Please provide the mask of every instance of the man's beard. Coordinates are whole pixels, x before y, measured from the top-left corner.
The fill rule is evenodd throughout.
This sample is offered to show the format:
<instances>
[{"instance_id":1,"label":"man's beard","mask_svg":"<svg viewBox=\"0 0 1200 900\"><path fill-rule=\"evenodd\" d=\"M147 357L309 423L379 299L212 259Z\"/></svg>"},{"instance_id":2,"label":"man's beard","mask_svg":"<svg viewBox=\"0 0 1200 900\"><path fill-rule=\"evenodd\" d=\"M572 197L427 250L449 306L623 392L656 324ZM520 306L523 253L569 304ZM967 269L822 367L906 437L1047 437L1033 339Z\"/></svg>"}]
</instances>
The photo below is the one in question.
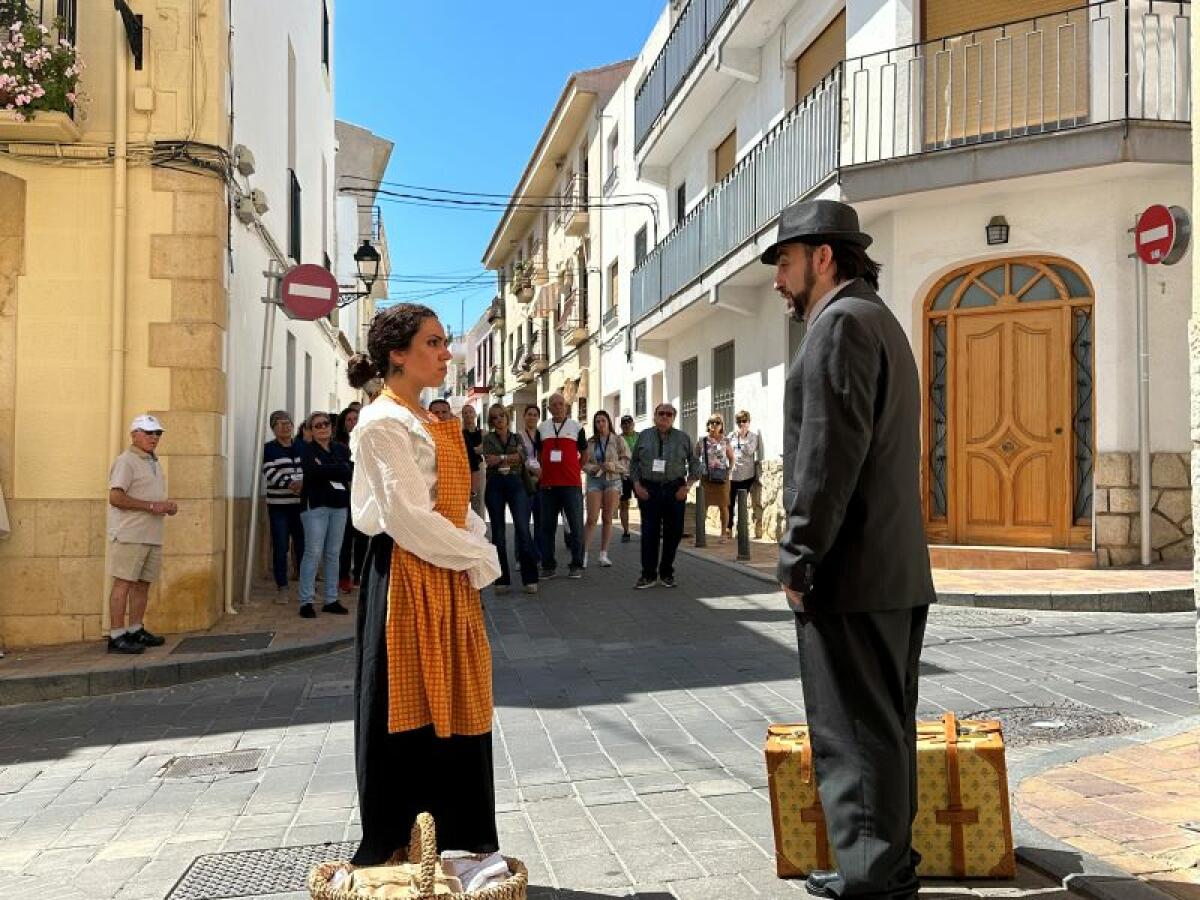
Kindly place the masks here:
<instances>
[{"instance_id":1,"label":"man's beard","mask_svg":"<svg viewBox=\"0 0 1200 900\"><path fill-rule=\"evenodd\" d=\"M806 311L812 300L812 292L816 280L815 273L810 270L805 273L804 283L800 291L794 294L786 291L782 292L789 305L790 316L794 321L803 322L806 317Z\"/></svg>"}]
</instances>

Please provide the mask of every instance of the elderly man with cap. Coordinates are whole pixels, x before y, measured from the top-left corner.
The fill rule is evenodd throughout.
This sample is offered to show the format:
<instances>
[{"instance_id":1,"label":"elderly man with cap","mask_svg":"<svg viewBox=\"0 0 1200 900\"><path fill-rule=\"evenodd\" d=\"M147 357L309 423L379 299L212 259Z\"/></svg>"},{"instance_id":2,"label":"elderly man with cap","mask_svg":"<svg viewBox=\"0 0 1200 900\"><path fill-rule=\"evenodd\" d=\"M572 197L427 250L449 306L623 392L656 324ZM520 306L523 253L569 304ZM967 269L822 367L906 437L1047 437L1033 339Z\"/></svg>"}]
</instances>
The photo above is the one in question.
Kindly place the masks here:
<instances>
[{"instance_id":1,"label":"elderly man with cap","mask_svg":"<svg viewBox=\"0 0 1200 900\"><path fill-rule=\"evenodd\" d=\"M935 601L921 511L919 470L921 406L917 367L904 330L878 294L880 266L865 253L872 239L861 231L855 210L837 201L817 200L798 203L781 213L777 242L762 255L762 262L776 268L774 283L793 317L808 324L804 341L788 372L785 389L784 470L784 523L777 574L796 619L803 693L810 728L815 773L837 870L810 873L806 886L811 895L849 900L917 900L919 855L912 850L912 824L916 810L915 717L919 660L929 605Z\"/></svg>"},{"instance_id":2,"label":"elderly man with cap","mask_svg":"<svg viewBox=\"0 0 1200 900\"><path fill-rule=\"evenodd\" d=\"M178 506L167 498L165 478L156 451L163 432L163 426L152 415L139 415L131 422L131 445L113 463L109 476L108 538L110 542L110 571L113 581L110 597L110 632L107 651L134 655L164 643L164 639L147 631L143 625L150 583L157 579L161 565L165 516L177 514Z\"/></svg>"}]
</instances>

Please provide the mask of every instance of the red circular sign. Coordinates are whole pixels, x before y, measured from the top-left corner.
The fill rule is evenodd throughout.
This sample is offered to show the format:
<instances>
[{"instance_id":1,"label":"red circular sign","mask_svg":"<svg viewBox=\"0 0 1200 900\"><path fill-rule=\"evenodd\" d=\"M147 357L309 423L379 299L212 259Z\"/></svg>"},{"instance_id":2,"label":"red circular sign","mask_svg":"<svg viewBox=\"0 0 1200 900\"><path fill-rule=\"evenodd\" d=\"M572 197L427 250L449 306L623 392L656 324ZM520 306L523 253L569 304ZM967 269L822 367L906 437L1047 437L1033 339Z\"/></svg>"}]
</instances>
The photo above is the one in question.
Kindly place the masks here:
<instances>
[{"instance_id":1,"label":"red circular sign","mask_svg":"<svg viewBox=\"0 0 1200 900\"><path fill-rule=\"evenodd\" d=\"M1135 228L1135 248L1138 255L1146 264L1155 265L1161 263L1167 256L1174 246L1176 234L1175 220L1170 209L1164 205L1156 204L1149 207L1140 215Z\"/></svg>"},{"instance_id":2,"label":"red circular sign","mask_svg":"<svg viewBox=\"0 0 1200 900\"><path fill-rule=\"evenodd\" d=\"M332 273L317 264L301 264L289 270L283 277L280 291L281 301L285 314L294 319L312 321L328 316L337 305L339 292L337 280Z\"/></svg>"}]
</instances>

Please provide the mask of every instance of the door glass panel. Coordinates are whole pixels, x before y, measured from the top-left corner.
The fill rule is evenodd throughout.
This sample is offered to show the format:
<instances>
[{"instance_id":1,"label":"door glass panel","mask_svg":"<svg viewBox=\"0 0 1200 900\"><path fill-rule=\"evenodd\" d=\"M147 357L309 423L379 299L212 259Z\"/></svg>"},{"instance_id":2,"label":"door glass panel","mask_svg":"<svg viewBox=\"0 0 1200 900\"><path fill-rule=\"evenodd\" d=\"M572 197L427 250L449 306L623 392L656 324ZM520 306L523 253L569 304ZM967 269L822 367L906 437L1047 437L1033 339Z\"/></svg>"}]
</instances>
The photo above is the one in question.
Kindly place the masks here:
<instances>
[{"instance_id":1,"label":"door glass panel","mask_svg":"<svg viewBox=\"0 0 1200 900\"><path fill-rule=\"evenodd\" d=\"M1091 297L1091 292L1083 280L1074 270L1062 265L1051 265L1053 270L1063 281L1071 298L1078 298Z\"/></svg>"},{"instance_id":2,"label":"door glass panel","mask_svg":"<svg viewBox=\"0 0 1200 900\"><path fill-rule=\"evenodd\" d=\"M948 423L947 400L947 322L944 317L931 323L931 370L929 399L931 420L929 459L929 509L931 519L945 519L947 514L947 431Z\"/></svg>"},{"instance_id":3,"label":"door glass panel","mask_svg":"<svg viewBox=\"0 0 1200 900\"><path fill-rule=\"evenodd\" d=\"M1021 296L1021 302L1056 301L1060 299L1058 291L1052 280L1046 277L1041 277L1026 293Z\"/></svg>"},{"instance_id":4,"label":"door glass panel","mask_svg":"<svg viewBox=\"0 0 1200 900\"><path fill-rule=\"evenodd\" d=\"M965 276L960 275L954 278L943 287L936 297L932 305L931 309L936 310L949 310L951 307L951 301L955 292L961 284Z\"/></svg>"},{"instance_id":5,"label":"door glass panel","mask_svg":"<svg viewBox=\"0 0 1200 900\"><path fill-rule=\"evenodd\" d=\"M1091 524L1093 504L1093 423L1092 414L1093 392L1092 337L1092 309L1084 307L1076 309L1073 318L1072 350L1074 383L1073 418L1074 489L1073 504L1073 515L1076 524Z\"/></svg>"},{"instance_id":6,"label":"door glass panel","mask_svg":"<svg viewBox=\"0 0 1200 900\"><path fill-rule=\"evenodd\" d=\"M1013 294L1018 294L1033 278L1037 277L1039 273L1031 267L1021 264L1013 264L1011 267L1011 288Z\"/></svg>"},{"instance_id":7,"label":"door glass panel","mask_svg":"<svg viewBox=\"0 0 1200 900\"><path fill-rule=\"evenodd\" d=\"M977 308L993 306L996 302L995 298L976 284L972 283L964 293L959 303L959 308Z\"/></svg>"},{"instance_id":8,"label":"door glass panel","mask_svg":"<svg viewBox=\"0 0 1200 900\"><path fill-rule=\"evenodd\" d=\"M1005 273L1005 266L999 266L983 273L979 279L998 296L1002 296L1006 293L1004 281Z\"/></svg>"}]
</instances>

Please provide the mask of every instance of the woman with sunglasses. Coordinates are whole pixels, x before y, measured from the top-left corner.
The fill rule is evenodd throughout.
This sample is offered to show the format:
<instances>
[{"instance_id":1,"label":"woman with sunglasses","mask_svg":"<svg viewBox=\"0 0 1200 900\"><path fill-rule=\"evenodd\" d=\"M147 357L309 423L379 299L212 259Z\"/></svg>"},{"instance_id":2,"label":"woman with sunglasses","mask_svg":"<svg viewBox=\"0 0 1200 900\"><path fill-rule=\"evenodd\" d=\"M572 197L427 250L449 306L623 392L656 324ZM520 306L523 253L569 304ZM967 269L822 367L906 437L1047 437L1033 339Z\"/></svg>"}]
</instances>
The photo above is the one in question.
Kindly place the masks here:
<instances>
[{"instance_id":1,"label":"woman with sunglasses","mask_svg":"<svg viewBox=\"0 0 1200 900\"><path fill-rule=\"evenodd\" d=\"M431 308L400 302L377 313L368 334L368 355L355 355L346 365L352 387L382 375L385 384L379 398L364 408L350 440L357 474L352 489L353 521L360 531L372 536L359 601L356 642L355 705L355 753L362 836L352 860L356 866L381 865L407 845L416 815L428 810L437 822L438 848L489 854L498 851L492 745L493 701L491 655L478 591L501 575L496 552L486 536L486 525L470 508L471 472L459 421L453 418L443 421L422 407L421 392L443 384L451 356L446 331Z\"/></svg>"},{"instance_id":2,"label":"woman with sunglasses","mask_svg":"<svg viewBox=\"0 0 1200 900\"><path fill-rule=\"evenodd\" d=\"M516 552L524 592L532 594L538 591L538 564L529 527L529 505L531 501L525 472L526 452L520 437L510 429L508 410L501 404L493 404L488 411L489 432L483 437L480 449L486 468L485 498L491 529L491 538L499 559L501 574L495 585L497 593L507 593L511 584L506 535L506 508L511 515L516 543Z\"/></svg>"},{"instance_id":3,"label":"woman with sunglasses","mask_svg":"<svg viewBox=\"0 0 1200 900\"><path fill-rule=\"evenodd\" d=\"M323 565L324 611L344 616L349 611L338 602L338 566L350 500L351 467L350 452L346 445L333 440L333 419L329 413L315 412L309 416L308 423L313 439L304 446L302 467L301 516L305 539L304 554L301 561L299 587L300 617L314 618L315 581L318 565Z\"/></svg>"},{"instance_id":4,"label":"woman with sunglasses","mask_svg":"<svg viewBox=\"0 0 1200 900\"><path fill-rule=\"evenodd\" d=\"M623 476L628 473L630 457L628 445L623 437L615 434L611 418L605 410L598 410L593 417L593 433L587 444L583 460L583 469L586 474L586 522L584 530L584 565L586 569L590 542L598 521L601 521L601 542L599 566L608 567L612 565L607 553L613 530L612 518L621 496Z\"/></svg>"},{"instance_id":5,"label":"woman with sunglasses","mask_svg":"<svg viewBox=\"0 0 1200 900\"><path fill-rule=\"evenodd\" d=\"M733 449L724 434L723 416L714 412L707 423L707 434L697 442L696 453L700 460L706 510L715 506L719 509L721 525L720 543L726 543L729 539L729 512L730 474L735 458Z\"/></svg>"}]
</instances>

